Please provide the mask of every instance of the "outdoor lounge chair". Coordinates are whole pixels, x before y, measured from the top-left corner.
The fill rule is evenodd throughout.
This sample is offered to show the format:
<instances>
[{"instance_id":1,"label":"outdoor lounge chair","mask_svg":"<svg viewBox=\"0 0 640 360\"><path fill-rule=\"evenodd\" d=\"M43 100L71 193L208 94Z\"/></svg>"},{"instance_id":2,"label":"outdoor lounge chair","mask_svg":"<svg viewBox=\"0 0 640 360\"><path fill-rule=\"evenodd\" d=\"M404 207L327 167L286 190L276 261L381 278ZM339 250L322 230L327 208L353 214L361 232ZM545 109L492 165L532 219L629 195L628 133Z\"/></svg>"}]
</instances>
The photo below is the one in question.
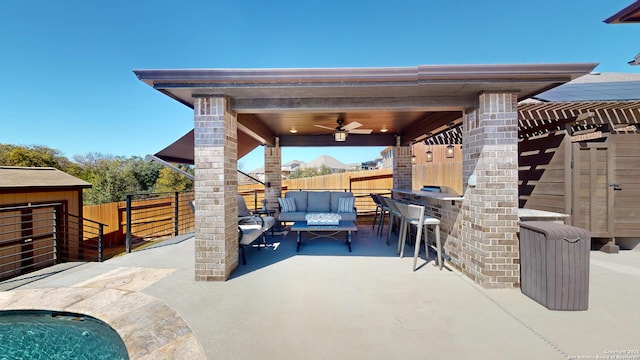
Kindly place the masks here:
<instances>
[{"instance_id":1,"label":"outdoor lounge chair","mask_svg":"<svg viewBox=\"0 0 640 360\"><path fill-rule=\"evenodd\" d=\"M251 228L252 229L257 229L261 230L262 234L266 240L266 236L265 234L268 230L272 229L275 224L276 220L273 216L266 216L254 215L247 207L244 198L240 195L237 196L238 206L238 222L240 227L244 230Z\"/></svg>"},{"instance_id":2,"label":"outdoor lounge chair","mask_svg":"<svg viewBox=\"0 0 640 360\"><path fill-rule=\"evenodd\" d=\"M266 232L274 226L276 221L274 217L270 216L264 216L254 215L247 207L243 197L240 195L237 196L238 206L238 237L243 263L246 264L245 247L250 245L260 237L262 240L262 244L256 246L266 246Z\"/></svg>"}]
</instances>

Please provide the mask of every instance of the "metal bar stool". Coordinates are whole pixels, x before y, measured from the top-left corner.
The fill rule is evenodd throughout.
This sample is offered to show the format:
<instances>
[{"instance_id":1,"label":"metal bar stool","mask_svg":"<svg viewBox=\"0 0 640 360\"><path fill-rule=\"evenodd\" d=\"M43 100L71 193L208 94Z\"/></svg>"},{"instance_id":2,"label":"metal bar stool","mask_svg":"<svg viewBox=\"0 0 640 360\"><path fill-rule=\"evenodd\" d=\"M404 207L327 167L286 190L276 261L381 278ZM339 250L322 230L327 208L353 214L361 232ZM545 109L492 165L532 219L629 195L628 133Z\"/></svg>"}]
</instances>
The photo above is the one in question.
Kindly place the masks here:
<instances>
[{"instance_id":1,"label":"metal bar stool","mask_svg":"<svg viewBox=\"0 0 640 360\"><path fill-rule=\"evenodd\" d=\"M389 221L387 238L386 242L388 246L390 240L392 231L395 224L395 219L399 219L402 227L403 218L402 214L396 205L396 201L388 197L380 196L381 199L388 209L389 215Z\"/></svg>"},{"instance_id":2,"label":"metal bar stool","mask_svg":"<svg viewBox=\"0 0 640 360\"><path fill-rule=\"evenodd\" d=\"M409 225L416 225L416 236L413 266L413 271L415 271L419 254L423 230L425 233L424 239L425 245L425 256L428 260L428 251L429 247L428 242L428 237L426 234L426 227L431 226L434 232L436 240L436 250L437 254L436 259L436 266L438 266L441 270L443 266L442 255L442 249L440 235L440 220L429 216L425 214L425 207L420 205L396 203L406 219L405 222L405 229L400 231L402 231L400 247L401 248L400 257L403 257L406 240L406 235Z\"/></svg>"},{"instance_id":3,"label":"metal bar stool","mask_svg":"<svg viewBox=\"0 0 640 360\"><path fill-rule=\"evenodd\" d=\"M372 227L372 230L375 229L376 222L378 215L379 210L382 217L383 206L380 199L380 195L372 193L369 194L376 205Z\"/></svg>"}]
</instances>

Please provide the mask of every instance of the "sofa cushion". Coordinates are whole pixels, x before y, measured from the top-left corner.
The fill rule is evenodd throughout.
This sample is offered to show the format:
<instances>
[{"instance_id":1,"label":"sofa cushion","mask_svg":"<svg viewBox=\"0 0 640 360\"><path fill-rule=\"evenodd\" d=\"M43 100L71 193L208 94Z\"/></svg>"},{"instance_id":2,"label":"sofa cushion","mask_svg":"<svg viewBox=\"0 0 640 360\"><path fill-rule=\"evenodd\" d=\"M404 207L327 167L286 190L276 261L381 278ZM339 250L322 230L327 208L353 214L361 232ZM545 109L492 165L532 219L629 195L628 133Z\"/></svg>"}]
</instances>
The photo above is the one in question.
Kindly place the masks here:
<instances>
[{"instance_id":1,"label":"sofa cushion","mask_svg":"<svg viewBox=\"0 0 640 360\"><path fill-rule=\"evenodd\" d=\"M252 215L249 209L247 208L246 203L242 195L237 195L238 207L238 216L243 217Z\"/></svg>"},{"instance_id":2,"label":"sofa cushion","mask_svg":"<svg viewBox=\"0 0 640 360\"><path fill-rule=\"evenodd\" d=\"M280 205L281 211L281 212L285 213L290 212L296 212L297 209L294 198L279 198L278 200Z\"/></svg>"},{"instance_id":3,"label":"sofa cushion","mask_svg":"<svg viewBox=\"0 0 640 360\"><path fill-rule=\"evenodd\" d=\"M324 191L317 192L313 191L308 193L308 199L307 212L331 212L331 197L330 192Z\"/></svg>"},{"instance_id":4,"label":"sofa cushion","mask_svg":"<svg viewBox=\"0 0 640 360\"><path fill-rule=\"evenodd\" d=\"M331 207L331 212L338 212L338 203L340 198L345 197L349 197L353 198L353 193L351 192L341 192L335 191L337 192L331 192L331 203L330 201Z\"/></svg>"},{"instance_id":5,"label":"sofa cushion","mask_svg":"<svg viewBox=\"0 0 640 360\"><path fill-rule=\"evenodd\" d=\"M337 212L340 213L353 212L355 198L353 197L341 197L339 199Z\"/></svg>"},{"instance_id":6,"label":"sofa cushion","mask_svg":"<svg viewBox=\"0 0 640 360\"><path fill-rule=\"evenodd\" d=\"M345 213L340 212L337 214L341 216L341 220L344 221L357 221L357 213L352 211L350 212L343 212Z\"/></svg>"},{"instance_id":7,"label":"sofa cushion","mask_svg":"<svg viewBox=\"0 0 640 360\"><path fill-rule=\"evenodd\" d=\"M306 191L290 191L285 194L285 198L293 198L295 202L296 210L294 211L298 211L302 212L307 211L307 200L308 192Z\"/></svg>"},{"instance_id":8,"label":"sofa cushion","mask_svg":"<svg viewBox=\"0 0 640 360\"><path fill-rule=\"evenodd\" d=\"M306 219L305 217L307 213L305 212L290 212L286 213L280 213L279 216L279 220L282 221L294 222L301 221L305 221Z\"/></svg>"}]
</instances>

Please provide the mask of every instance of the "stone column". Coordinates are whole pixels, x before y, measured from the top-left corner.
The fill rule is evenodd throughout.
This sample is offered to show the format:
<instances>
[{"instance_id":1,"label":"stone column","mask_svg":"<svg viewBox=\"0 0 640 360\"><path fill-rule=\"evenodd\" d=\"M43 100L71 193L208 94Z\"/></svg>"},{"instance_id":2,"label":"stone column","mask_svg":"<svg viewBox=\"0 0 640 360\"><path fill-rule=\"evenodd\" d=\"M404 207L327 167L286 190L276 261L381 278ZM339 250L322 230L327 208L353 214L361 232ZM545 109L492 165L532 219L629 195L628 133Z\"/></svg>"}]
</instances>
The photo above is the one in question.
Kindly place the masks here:
<instances>
[{"instance_id":1,"label":"stone column","mask_svg":"<svg viewBox=\"0 0 640 360\"><path fill-rule=\"evenodd\" d=\"M281 171L281 148L279 145L279 139L276 138L276 146L265 146L265 157L264 161L265 181L266 186L265 189L265 197L267 201L267 209L277 211L279 207L278 198L281 197L281 186L282 182Z\"/></svg>"},{"instance_id":2,"label":"stone column","mask_svg":"<svg viewBox=\"0 0 640 360\"><path fill-rule=\"evenodd\" d=\"M195 281L225 281L238 265L237 204L237 124L236 115L229 110L229 99L222 97L200 97L194 99L194 124L195 191Z\"/></svg>"},{"instance_id":3,"label":"stone column","mask_svg":"<svg viewBox=\"0 0 640 360\"><path fill-rule=\"evenodd\" d=\"M518 223L518 157L517 146L518 134L517 111L517 93L481 93L478 99L478 108L464 114L463 133L463 175L465 191L462 209L460 252L461 271L485 288L519 287L519 245L517 237ZM468 179L472 174L476 177L477 183L475 187L468 186Z\"/></svg>"},{"instance_id":4,"label":"stone column","mask_svg":"<svg viewBox=\"0 0 640 360\"><path fill-rule=\"evenodd\" d=\"M411 146L400 146L398 143L393 150L393 188L397 189L412 190L412 179Z\"/></svg>"}]
</instances>

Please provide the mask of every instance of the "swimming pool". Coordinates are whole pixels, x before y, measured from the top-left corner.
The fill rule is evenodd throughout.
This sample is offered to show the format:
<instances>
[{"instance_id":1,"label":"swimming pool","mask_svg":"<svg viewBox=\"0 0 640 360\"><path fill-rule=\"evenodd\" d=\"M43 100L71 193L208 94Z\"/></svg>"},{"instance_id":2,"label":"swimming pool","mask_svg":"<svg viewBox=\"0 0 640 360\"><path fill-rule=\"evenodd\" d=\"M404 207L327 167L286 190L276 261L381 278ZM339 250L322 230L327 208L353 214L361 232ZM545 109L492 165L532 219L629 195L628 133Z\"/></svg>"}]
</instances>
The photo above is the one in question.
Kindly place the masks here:
<instances>
[{"instance_id":1,"label":"swimming pool","mask_svg":"<svg viewBox=\"0 0 640 360\"><path fill-rule=\"evenodd\" d=\"M11 359L117 359L129 360L128 354L124 343L116 331L102 321L86 315L51 311L30 310L26 311L0 311L0 360Z\"/></svg>"}]
</instances>

